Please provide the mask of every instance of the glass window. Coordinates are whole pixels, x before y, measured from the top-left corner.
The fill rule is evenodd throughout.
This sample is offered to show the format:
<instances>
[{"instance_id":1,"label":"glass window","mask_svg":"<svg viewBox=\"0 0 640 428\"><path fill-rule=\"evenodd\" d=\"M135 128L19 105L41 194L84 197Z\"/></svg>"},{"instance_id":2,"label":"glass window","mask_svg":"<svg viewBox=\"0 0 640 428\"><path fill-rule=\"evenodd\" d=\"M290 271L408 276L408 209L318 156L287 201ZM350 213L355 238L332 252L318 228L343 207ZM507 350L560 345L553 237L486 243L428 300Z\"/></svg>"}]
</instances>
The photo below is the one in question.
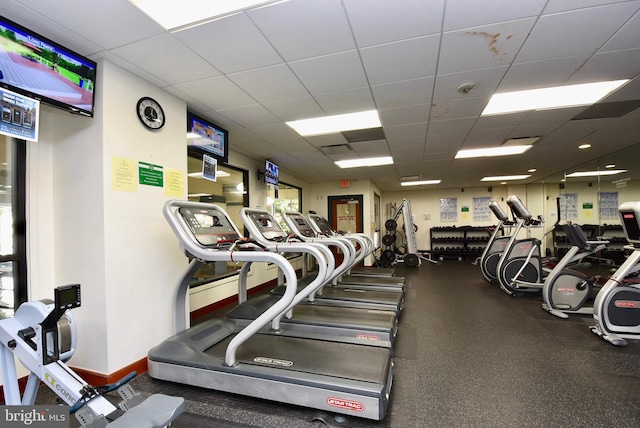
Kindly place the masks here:
<instances>
[{"instance_id":1,"label":"glass window","mask_svg":"<svg viewBox=\"0 0 640 428\"><path fill-rule=\"evenodd\" d=\"M270 211L278 221L280 225L285 231L289 232L289 229L284 221L281 212L291 211L300 212L302 208L301 209L302 190L300 188L280 182L278 186L278 194L276 198L275 186L269 185L267 192L267 199L268 211Z\"/></svg>"},{"instance_id":2,"label":"glass window","mask_svg":"<svg viewBox=\"0 0 640 428\"><path fill-rule=\"evenodd\" d=\"M241 209L248 205L248 172L228 165L218 163L215 171L211 171L211 165L207 164L204 171L202 158L188 156L188 200L215 204L224 209L242 234L244 227L239 215ZM192 282L192 286L200 285L231 275L236 274L242 265L241 263L214 262L202 266L196 273ZM206 176L215 175L215 181L203 177L203 171Z\"/></svg>"},{"instance_id":3,"label":"glass window","mask_svg":"<svg viewBox=\"0 0 640 428\"><path fill-rule=\"evenodd\" d=\"M301 212L301 198L302 190L299 188L279 181L277 196L276 198L276 188L272 185L268 185L267 194L267 211L270 211L284 231L290 234L290 230L284 221L282 213L288 211ZM285 253L283 254L286 258L291 259L300 256L300 253Z\"/></svg>"},{"instance_id":4,"label":"glass window","mask_svg":"<svg viewBox=\"0 0 640 428\"><path fill-rule=\"evenodd\" d=\"M27 293L26 276L26 261L25 182L24 172L26 168L26 143L22 140L16 140L0 135L0 318L12 316L16 308L26 300Z\"/></svg>"}]
</instances>

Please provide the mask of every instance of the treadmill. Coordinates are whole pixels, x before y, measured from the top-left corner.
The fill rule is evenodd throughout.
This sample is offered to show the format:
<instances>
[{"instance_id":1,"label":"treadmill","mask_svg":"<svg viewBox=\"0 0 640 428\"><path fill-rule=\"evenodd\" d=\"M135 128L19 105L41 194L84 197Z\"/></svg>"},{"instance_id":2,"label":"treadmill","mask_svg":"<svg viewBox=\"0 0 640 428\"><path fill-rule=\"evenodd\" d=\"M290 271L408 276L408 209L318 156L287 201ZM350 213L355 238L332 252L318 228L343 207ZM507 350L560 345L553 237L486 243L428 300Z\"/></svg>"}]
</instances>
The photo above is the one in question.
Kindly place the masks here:
<instances>
[{"instance_id":1,"label":"treadmill","mask_svg":"<svg viewBox=\"0 0 640 428\"><path fill-rule=\"evenodd\" d=\"M404 302L404 294L396 291L388 291L366 290L359 287L336 287L329 283L343 273L351 264L347 261L345 265L334 271L324 287L308 295L308 299L316 304L385 311L392 311L399 315L403 308ZM266 247L275 246L286 248L286 241L289 236L280 226L270 213L264 210L245 208L241 209L240 216L252 239L256 240L259 244ZM303 284L316 276L306 274L306 264L303 264L303 277L297 281ZM326 246L320 245L326 252L328 257L334 258ZM277 287L273 292L277 294L281 293L282 287Z\"/></svg>"},{"instance_id":2,"label":"treadmill","mask_svg":"<svg viewBox=\"0 0 640 428\"><path fill-rule=\"evenodd\" d=\"M396 277L395 267L384 268L380 267L366 266L362 266L352 267L347 274L355 276L378 277ZM372 238L366 234L361 233L347 235L353 237L357 237L364 241L365 246L364 255L362 259L363 264L366 256L373 254L376 250L375 244ZM325 221L332 233L331 236L340 236L340 234L333 230L331 226L327 220L319 216L317 217ZM403 280L405 278L399 278Z\"/></svg>"},{"instance_id":3,"label":"treadmill","mask_svg":"<svg viewBox=\"0 0 640 428\"><path fill-rule=\"evenodd\" d=\"M339 287L360 288L367 290L389 291L398 292L404 292L404 277L384 277L380 276L368 277L362 276L355 278L361 280L350 283L345 283L340 279L344 277L351 278L351 274L354 265L360 262L368 253L368 244L364 237L359 235L353 235L353 239L349 239L347 236L337 235L328 236L324 234L318 234L307 218L302 214L298 212L284 212L283 217L290 230L300 239L306 242L316 242L323 243L330 246L337 246L345 255L345 259L350 254L350 265L342 274L335 277L332 283ZM339 243L341 242L348 247L348 254ZM357 251L354 241L361 247Z\"/></svg>"},{"instance_id":4,"label":"treadmill","mask_svg":"<svg viewBox=\"0 0 640 428\"><path fill-rule=\"evenodd\" d=\"M222 209L216 205L185 201L171 200L165 203L164 214L180 243L181 247L192 260L187 270L183 275L174 294L174 335L148 352L148 370L152 378L185 384L374 420L382 420L386 413L392 381L392 358L390 349L292 337L260 334L260 330L289 307L295 296L297 283L295 270L282 255L265 251L257 245L241 240L238 230ZM186 306L190 278L202 263L211 261L256 262L271 263L281 269L287 282L287 289L279 301L244 328L239 328L227 319L208 320L189 329Z\"/></svg>"},{"instance_id":5,"label":"treadmill","mask_svg":"<svg viewBox=\"0 0 640 428\"><path fill-rule=\"evenodd\" d=\"M265 327L261 332L273 334L328 340L374 346L391 347L397 334L397 314L393 311L368 309L316 304L313 293L329 281L334 269L333 255L323 244L307 243L296 240L278 240L274 242L262 240L258 243L266 250L280 253L301 252L309 254L321 262L316 276L308 275L311 279L305 287L298 282L298 292L288 309L274 319L270 328ZM281 296L274 292L247 299L247 278L252 263L246 262L240 270L238 282L239 290L239 304L227 313L227 318L234 322L236 326L243 327L247 325L279 300ZM261 224L267 225L276 221L269 213L265 212L260 218ZM280 237L287 236L278 226ZM326 269L325 262L330 262L330 268ZM311 249L320 249L325 251L308 251Z\"/></svg>"},{"instance_id":6,"label":"treadmill","mask_svg":"<svg viewBox=\"0 0 640 428\"><path fill-rule=\"evenodd\" d=\"M356 242L359 246L356 264L362 262L368 254L370 238L363 234L359 234L339 235L325 218L316 214L310 214L307 218L310 225L318 236L335 237L342 237ZM355 287L362 286L368 289L367 287L387 287L391 289L404 290L404 286L405 278L398 276L387 277L375 276L358 276L350 274L345 274L335 280L334 285L340 286Z\"/></svg>"}]
</instances>

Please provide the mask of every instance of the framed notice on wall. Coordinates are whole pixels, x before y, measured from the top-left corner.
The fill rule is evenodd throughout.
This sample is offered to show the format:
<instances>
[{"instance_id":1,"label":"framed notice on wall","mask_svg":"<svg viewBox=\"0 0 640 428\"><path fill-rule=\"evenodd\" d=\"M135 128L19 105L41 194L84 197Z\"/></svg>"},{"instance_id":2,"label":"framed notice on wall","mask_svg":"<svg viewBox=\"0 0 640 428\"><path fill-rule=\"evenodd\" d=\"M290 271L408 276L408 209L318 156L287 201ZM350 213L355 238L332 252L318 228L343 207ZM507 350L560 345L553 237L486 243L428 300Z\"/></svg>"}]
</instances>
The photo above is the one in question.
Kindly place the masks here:
<instances>
[{"instance_id":1,"label":"framed notice on wall","mask_svg":"<svg viewBox=\"0 0 640 428\"><path fill-rule=\"evenodd\" d=\"M457 198L442 198L440 201L440 222L456 222L458 217L457 216Z\"/></svg>"}]
</instances>

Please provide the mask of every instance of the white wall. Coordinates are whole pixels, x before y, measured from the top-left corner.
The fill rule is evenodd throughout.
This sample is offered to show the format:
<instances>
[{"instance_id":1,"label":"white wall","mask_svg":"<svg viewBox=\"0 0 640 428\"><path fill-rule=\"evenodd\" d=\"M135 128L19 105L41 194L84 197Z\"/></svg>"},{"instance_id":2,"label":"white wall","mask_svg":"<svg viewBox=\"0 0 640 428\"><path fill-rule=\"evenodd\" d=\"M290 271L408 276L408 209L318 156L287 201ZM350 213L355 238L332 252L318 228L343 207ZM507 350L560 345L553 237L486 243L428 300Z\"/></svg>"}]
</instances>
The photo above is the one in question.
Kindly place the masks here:
<instances>
[{"instance_id":1,"label":"white wall","mask_svg":"<svg viewBox=\"0 0 640 428\"><path fill-rule=\"evenodd\" d=\"M41 114L40 142L28 144L29 299L51 298L53 287L70 283L80 283L82 287L82 306L73 311L79 330L79 347L70 364L95 372L108 374L144 357L149 349L171 334L171 303L173 286L186 264L175 238L162 217L161 208L167 198L164 188L139 185L133 193L112 190L111 169L113 155L184 171L186 187L186 160L185 139L186 107L184 102L154 86L131 75L108 61L101 61L98 73L95 116L91 118L79 117L45 106ZM151 96L162 104L168 120L160 132L150 132L143 128L135 114L136 101L143 96Z\"/></svg>"}]
</instances>

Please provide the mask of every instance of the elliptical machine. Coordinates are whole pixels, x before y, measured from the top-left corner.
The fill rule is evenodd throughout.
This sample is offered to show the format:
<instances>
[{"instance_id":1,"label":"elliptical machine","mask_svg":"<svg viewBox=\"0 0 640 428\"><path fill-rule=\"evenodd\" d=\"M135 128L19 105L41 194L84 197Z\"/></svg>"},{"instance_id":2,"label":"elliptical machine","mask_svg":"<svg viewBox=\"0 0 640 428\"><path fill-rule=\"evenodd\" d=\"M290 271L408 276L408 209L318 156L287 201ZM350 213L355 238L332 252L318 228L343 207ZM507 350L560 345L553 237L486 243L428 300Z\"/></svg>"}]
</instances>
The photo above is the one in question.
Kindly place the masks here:
<instances>
[{"instance_id":1,"label":"elliptical machine","mask_svg":"<svg viewBox=\"0 0 640 428\"><path fill-rule=\"evenodd\" d=\"M560 199L556 198L557 206L557 219L553 226L545 233L541 239L533 238L518 239L518 232L523 228L544 227L544 220L540 215L536 220L517 196L513 195L507 198L507 203L517 220L517 225L497 265L497 276L501 289L511 296L516 296L522 293L540 292L544 284L543 280L551 270L543 265L541 250L542 239L554 229L560 223Z\"/></svg>"},{"instance_id":2,"label":"elliptical machine","mask_svg":"<svg viewBox=\"0 0 640 428\"><path fill-rule=\"evenodd\" d=\"M516 223L511 220L502 208L496 201L492 201L489 205L489 207L499 221L492 234L482 254L476 262L480 264L481 271L485 279L491 283L497 282L497 266L501 256L510 240L510 236L506 235L498 236L498 233L503 232L505 227L513 227Z\"/></svg>"},{"instance_id":3,"label":"elliptical machine","mask_svg":"<svg viewBox=\"0 0 640 428\"><path fill-rule=\"evenodd\" d=\"M564 233L572 246L549 274L545 280L542 292L543 300L542 309L557 317L567 319L569 314L593 314L593 307L583 306L593 296L595 279L575 269L566 267L572 263L595 254L606 248L608 241L589 241L579 225L568 223L563 226Z\"/></svg>"},{"instance_id":4,"label":"elliptical machine","mask_svg":"<svg viewBox=\"0 0 640 428\"><path fill-rule=\"evenodd\" d=\"M625 234L631 245L632 252L625 261L608 280L598 294L594 302L593 317L596 324L590 327L592 332L614 345L619 346L625 346L628 339L640 340L640 284L629 280L629 275L638 271L640 260L640 202L625 202L619 208L619 213Z\"/></svg>"}]
</instances>

